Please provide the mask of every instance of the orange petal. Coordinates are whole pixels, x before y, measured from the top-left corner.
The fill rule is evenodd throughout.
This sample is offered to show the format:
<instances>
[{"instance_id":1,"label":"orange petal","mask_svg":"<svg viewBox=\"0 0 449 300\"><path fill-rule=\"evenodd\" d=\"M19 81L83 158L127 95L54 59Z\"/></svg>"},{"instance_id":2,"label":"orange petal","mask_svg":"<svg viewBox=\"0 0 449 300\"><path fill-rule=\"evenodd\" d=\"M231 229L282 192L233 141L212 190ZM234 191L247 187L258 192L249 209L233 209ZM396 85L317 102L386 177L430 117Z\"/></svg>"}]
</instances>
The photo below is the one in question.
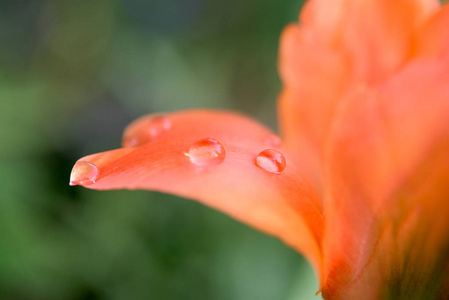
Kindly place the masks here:
<instances>
[{"instance_id":1,"label":"orange petal","mask_svg":"<svg viewBox=\"0 0 449 300\"><path fill-rule=\"evenodd\" d=\"M326 139L335 111L335 106L359 84L377 84L387 79L407 62L412 52L415 30L425 22L438 8L438 0L400 0L396 1L384 0L338 0L334 1L314 0L306 4L300 16L300 25L290 25L284 31L281 38L279 68L283 83L283 90L280 97L279 106L282 132L288 147L306 159L301 160L307 163L304 167L312 181L319 187L321 149Z\"/></svg>"},{"instance_id":2,"label":"orange petal","mask_svg":"<svg viewBox=\"0 0 449 300\"><path fill-rule=\"evenodd\" d=\"M364 1L354 0L338 0L334 1L316 0L308 2L303 10L300 17L305 26L313 28L322 39L326 41L329 45L347 53L351 57L352 69L355 78L369 82L379 81L396 69L407 59L410 51L411 41L414 30L420 25L433 13L438 9L439 3L435 0L368 0Z\"/></svg>"},{"instance_id":3,"label":"orange petal","mask_svg":"<svg viewBox=\"0 0 449 300\"><path fill-rule=\"evenodd\" d=\"M448 55L449 51L449 4L445 3L441 8L425 25L418 33L416 39L416 55L427 56L441 56Z\"/></svg>"},{"instance_id":4,"label":"orange petal","mask_svg":"<svg viewBox=\"0 0 449 300\"><path fill-rule=\"evenodd\" d=\"M103 190L110 189L146 189L171 193L196 200L226 213L239 220L267 233L278 237L285 242L306 255L316 267L320 268L320 244L322 225L321 203L309 185L301 179L301 172L292 161L290 154L278 145L279 140L267 129L252 120L238 114L212 111L190 111L157 116L146 116L132 123L125 131L124 144L129 147L86 156L78 161L71 173L77 175L71 180L78 182L77 177L85 177L82 172L77 172L80 162L87 162L96 166L98 172L94 182L88 182L87 188ZM257 159L258 154L263 150L272 148L277 151L268 151L270 155ZM85 173L95 174L92 169L84 165ZM280 153L286 160L277 159Z\"/></svg>"},{"instance_id":5,"label":"orange petal","mask_svg":"<svg viewBox=\"0 0 449 300\"><path fill-rule=\"evenodd\" d=\"M395 252L392 267L390 273L391 283L385 288L388 292L391 299L399 299L399 295L406 299L449 299L449 206L447 202L449 198L449 134L438 143L434 145L432 151L428 153L428 158L421 165L413 177L402 190L398 191L397 197L406 199L409 205L405 211L406 216L401 216L401 223L395 225L390 231L390 240L386 239L385 244ZM378 258L379 262L389 256L379 252Z\"/></svg>"},{"instance_id":6,"label":"orange petal","mask_svg":"<svg viewBox=\"0 0 449 300\"><path fill-rule=\"evenodd\" d=\"M324 44L316 33L307 28L290 25L284 31L281 38L279 67L284 87L279 99L279 112L280 126L286 147L296 152L302 166L307 175L318 186L320 178L320 157L322 144L325 139L334 111L334 107L347 89L349 79L348 66L345 56Z\"/></svg>"},{"instance_id":7,"label":"orange petal","mask_svg":"<svg viewBox=\"0 0 449 300\"><path fill-rule=\"evenodd\" d=\"M381 222L363 211L359 214L361 222L358 226L364 228L375 228L369 232L375 236L374 240L360 239L359 245L368 252L361 255L369 256L360 267L355 277L349 267L342 263L345 259L342 255L334 263L333 273L328 274L323 293L324 299L365 299L369 300L386 299L449 299L449 245L447 237L449 236L449 207L446 202L449 197L449 157L449 134L436 145L426 161L422 163L419 169L403 188L397 191L396 199L404 199L411 204L407 207L400 206L394 212L398 213L396 217L382 218ZM352 251L352 242L345 252ZM346 283L340 280L345 277ZM348 217L354 221L353 215ZM349 221L347 226L353 226Z\"/></svg>"},{"instance_id":8,"label":"orange petal","mask_svg":"<svg viewBox=\"0 0 449 300\"><path fill-rule=\"evenodd\" d=\"M429 190L425 193L429 198L424 203L424 197L415 197L412 191L418 189L424 181L422 170L433 164L433 153L441 148L442 143L446 145L449 137L449 127L446 122L449 118L449 87L446 82L449 72L449 60L434 59L436 60L417 61L410 64L388 82L375 88L361 87L349 98L341 106L332 130L331 139L326 154L326 184L329 188L325 201L326 219L326 233L324 247L326 281L324 292L331 295L340 292L346 287L350 290L358 288L363 291L358 284L369 284L376 290L376 280L385 283L392 279L392 271L398 279L406 279L414 275L394 268L389 264L392 260L385 254L377 259L379 244L385 243L385 228L389 223L394 228L401 228L417 205L430 209L426 202L431 202L432 209L426 215L426 222L431 223L432 213L439 216L441 208L447 215L448 207L444 199L447 193L444 189ZM395 235L388 244L390 252L399 252L402 246ZM374 275L368 270L379 268L375 263L383 262L383 272L366 281L366 277ZM435 247L434 252L445 257L446 249ZM422 259L430 253L421 250L415 257ZM438 236L445 241L447 231L441 230ZM408 247L401 259L406 259L410 253ZM430 172L441 172L434 168ZM436 180L442 180L439 175Z\"/></svg>"}]
</instances>

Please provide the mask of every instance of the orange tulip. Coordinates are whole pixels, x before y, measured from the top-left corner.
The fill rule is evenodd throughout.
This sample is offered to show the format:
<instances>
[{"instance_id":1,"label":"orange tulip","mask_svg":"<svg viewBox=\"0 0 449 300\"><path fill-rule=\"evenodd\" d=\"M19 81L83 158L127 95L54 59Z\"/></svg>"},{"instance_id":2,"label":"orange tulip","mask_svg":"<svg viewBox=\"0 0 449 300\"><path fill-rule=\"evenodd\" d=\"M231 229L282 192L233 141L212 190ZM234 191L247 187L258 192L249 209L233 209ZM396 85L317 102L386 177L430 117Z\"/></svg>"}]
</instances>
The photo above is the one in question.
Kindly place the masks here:
<instances>
[{"instance_id":1,"label":"orange tulip","mask_svg":"<svg viewBox=\"0 0 449 300\"><path fill-rule=\"evenodd\" d=\"M282 140L257 122L236 113L198 110L143 117L129 125L124 133L123 148L87 156L76 162L69 182L100 190L115 189L148 189L172 193L199 201L280 239L306 256L320 276L320 290L325 299L449 299L449 5L440 5L436 0L313 0L307 3L300 16L300 25L289 25L281 36L280 69L283 85L279 101L279 112Z\"/></svg>"}]
</instances>

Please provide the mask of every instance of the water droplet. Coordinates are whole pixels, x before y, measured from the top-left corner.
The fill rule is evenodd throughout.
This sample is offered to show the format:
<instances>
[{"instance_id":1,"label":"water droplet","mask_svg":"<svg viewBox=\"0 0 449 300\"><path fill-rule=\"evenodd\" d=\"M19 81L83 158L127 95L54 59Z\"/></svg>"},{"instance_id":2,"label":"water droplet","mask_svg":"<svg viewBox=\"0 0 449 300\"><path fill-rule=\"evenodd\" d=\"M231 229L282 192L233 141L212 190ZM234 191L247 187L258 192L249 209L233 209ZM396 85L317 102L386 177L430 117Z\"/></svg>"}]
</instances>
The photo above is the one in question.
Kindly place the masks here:
<instances>
[{"instance_id":1,"label":"water droplet","mask_svg":"<svg viewBox=\"0 0 449 300\"><path fill-rule=\"evenodd\" d=\"M79 161L77 162L76 162L71 172L70 181L69 185L70 184L71 186L76 185L89 185L95 183L95 182L98 178L100 174L100 173L97 167L93 164L89 162L85 161Z\"/></svg>"},{"instance_id":2,"label":"water droplet","mask_svg":"<svg viewBox=\"0 0 449 300\"><path fill-rule=\"evenodd\" d=\"M135 147L139 146L139 139L136 137L126 137L126 135L123 139L122 144L123 147L128 148Z\"/></svg>"},{"instance_id":3,"label":"water droplet","mask_svg":"<svg viewBox=\"0 0 449 300\"><path fill-rule=\"evenodd\" d=\"M163 132L170 130L172 124L169 118L165 116L159 115L161 116L155 116L151 118L148 130L148 132L150 136L155 137L162 133Z\"/></svg>"},{"instance_id":4,"label":"water droplet","mask_svg":"<svg viewBox=\"0 0 449 300\"><path fill-rule=\"evenodd\" d=\"M211 138L207 138L196 142L192 144L187 155L192 163L198 166L207 166L216 165L224 161L226 155L224 146L216 140Z\"/></svg>"},{"instance_id":5,"label":"water droplet","mask_svg":"<svg viewBox=\"0 0 449 300\"><path fill-rule=\"evenodd\" d=\"M136 133L126 135L123 137L122 146L127 148L130 147L135 147L143 145L152 141L158 136L164 132L170 130L172 125L171 120L167 117L162 115L158 115L153 117L148 120L146 124L147 128L142 130L140 130Z\"/></svg>"},{"instance_id":6,"label":"water droplet","mask_svg":"<svg viewBox=\"0 0 449 300\"><path fill-rule=\"evenodd\" d=\"M272 147L277 148L281 145L281 138L279 136L272 134L265 139L264 143L268 146Z\"/></svg>"},{"instance_id":7,"label":"water droplet","mask_svg":"<svg viewBox=\"0 0 449 300\"><path fill-rule=\"evenodd\" d=\"M262 169L268 172L275 174L279 174L285 169L286 165L286 161L284 155L280 152L276 150L270 149L265 149L257 155L256 161L256 165Z\"/></svg>"}]
</instances>

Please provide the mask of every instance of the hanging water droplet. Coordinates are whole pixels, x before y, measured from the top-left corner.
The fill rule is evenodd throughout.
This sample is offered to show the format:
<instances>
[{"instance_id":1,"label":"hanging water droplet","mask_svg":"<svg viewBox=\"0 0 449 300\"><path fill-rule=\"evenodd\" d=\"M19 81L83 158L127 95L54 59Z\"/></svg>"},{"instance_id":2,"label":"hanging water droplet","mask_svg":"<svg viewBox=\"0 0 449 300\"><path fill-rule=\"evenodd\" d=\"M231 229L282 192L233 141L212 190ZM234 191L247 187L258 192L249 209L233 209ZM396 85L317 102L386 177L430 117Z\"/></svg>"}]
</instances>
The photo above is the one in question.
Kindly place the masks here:
<instances>
[{"instance_id":1,"label":"hanging water droplet","mask_svg":"<svg viewBox=\"0 0 449 300\"><path fill-rule=\"evenodd\" d=\"M277 148L281 145L281 138L279 136L272 134L271 133L264 141L264 142L267 146Z\"/></svg>"},{"instance_id":2,"label":"hanging water droplet","mask_svg":"<svg viewBox=\"0 0 449 300\"><path fill-rule=\"evenodd\" d=\"M164 132L170 130L172 125L171 120L167 117L162 115L158 115L153 117L146 122L146 128L137 132L132 132L132 134L127 134L123 137L122 146L127 148L140 146L150 142L158 136Z\"/></svg>"},{"instance_id":3,"label":"hanging water droplet","mask_svg":"<svg viewBox=\"0 0 449 300\"><path fill-rule=\"evenodd\" d=\"M262 169L268 172L275 174L279 174L285 169L286 165L286 161L284 155L280 152L276 150L270 149L265 149L257 155L256 160L256 165Z\"/></svg>"},{"instance_id":4,"label":"hanging water droplet","mask_svg":"<svg viewBox=\"0 0 449 300\"><path fill-rule=\"evenodd\" d=\"M77 162L76 162L71 172L70 181L69 185L70 184L71 186L76 185L89 185L95 183L95 182L98 178L100 174L100 173L97 167L93 164L89 162L85 161L79 161Z\"/></svg>"},{"instance_id":5,"label":"hanging water droplet","mask_svg":"<svg viewBox=\"0 0 449 300\"><path fill-rule=\"evenodd\" d=\"M207 138L196 142L192 144L189 150L186 154L189 158L192 163L198 166L207 166L216 165L224 161L226 155L224 146L216 140L211 138Z\"/></svg>"}]
</instances>

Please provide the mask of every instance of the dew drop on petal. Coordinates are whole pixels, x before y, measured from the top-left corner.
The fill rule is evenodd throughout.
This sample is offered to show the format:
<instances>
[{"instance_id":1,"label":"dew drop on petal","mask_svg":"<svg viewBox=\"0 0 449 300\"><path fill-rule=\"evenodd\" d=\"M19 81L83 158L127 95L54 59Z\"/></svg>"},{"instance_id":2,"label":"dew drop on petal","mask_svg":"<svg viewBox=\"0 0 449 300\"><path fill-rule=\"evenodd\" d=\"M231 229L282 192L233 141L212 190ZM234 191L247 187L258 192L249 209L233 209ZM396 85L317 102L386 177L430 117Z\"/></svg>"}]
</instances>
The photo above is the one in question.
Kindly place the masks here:
<instances>
[{"instance_id":1,"label":"dew drop on petal","mask_svg":"<svg viewBox=\"0 0 449 300\"><path fill-rule=\"evenodd\" d=\"M162 133L163 132L170 130L172 124L169 118L165 116L154 116L150 121L148 132L150 136L155 137Z\"/></svg>"},{"instance_id":2,"label":"dew drop on petal","mask_svg":"<svg viewBox=\"0 0 449 300\"><path fill-rule=\"evenodd\" d=\"M281 138L279 136L272 134L271 133L264 141L264 142L267 146L277 148L281 145Z\"/></svg>"},{"instance_id":3,"label":"dew drop on petal","mask_svg":"<svg viewBox=\"0 0 449 300\"><path fill-rule=\"evenodd\" d=\"M71 172L70 181L69 185L70 184L71 186L76 185L89 185L95 183L95 182L98 178L100 174L100 173L97 167L93 164L89 162L85 161L79 161L77 162L76 162Z\"/></svg>"},{"instance_id":4,"label":"dew drop on petal","mask_svg":"<svg viewBox=\"0 0 449 300\"><path fill-rule=\"evenodd\" d=\"M219 164L224 161L226 155L224 146L216 140L211 138L207 138L198 141L191 145L187 154L186 154L189 158L192 163L198 166L208 166L215 165Z\"/></svg>"},{"instance_id":5,"label":"dew drop on petal","mask_svg":"<svg viewBox=\"0 0 449 300\"><path fill-rule=\"evenodd\" d=\"M277 174L279 174L285 169L286 165L286 161L284 155L280 152L276 150L270 149L265 149L257 155L256 160L256 165L262 169L270 173Z\"/></svg>"},{"instance_id":6,"label":"dew drop on petal","mask_svg":"<svg viewBox=\"0 0 449 300\"><path fill-rule=\"evenodd\" d=\"M126 148L136 147L139 146L139 139L136 137L124 137L123 141L122 142L122 146Z\"/></svg>"},{"instance_id":7,"label":"dew drop on petal","mask_svg":"<svg viewBox=\"0 0 449 300\"><path fill-rule=\"evenodd\" d=\"M146 125L146 129L138 132L139 134L125 134L122 141L122 146L126 148L135 147L143 145L152 141L158 136L164 132L169 131L172 125L171 120L167 117L162 115L158 115L150 118L145 125Z\"/></svg>"}]
</instances>

